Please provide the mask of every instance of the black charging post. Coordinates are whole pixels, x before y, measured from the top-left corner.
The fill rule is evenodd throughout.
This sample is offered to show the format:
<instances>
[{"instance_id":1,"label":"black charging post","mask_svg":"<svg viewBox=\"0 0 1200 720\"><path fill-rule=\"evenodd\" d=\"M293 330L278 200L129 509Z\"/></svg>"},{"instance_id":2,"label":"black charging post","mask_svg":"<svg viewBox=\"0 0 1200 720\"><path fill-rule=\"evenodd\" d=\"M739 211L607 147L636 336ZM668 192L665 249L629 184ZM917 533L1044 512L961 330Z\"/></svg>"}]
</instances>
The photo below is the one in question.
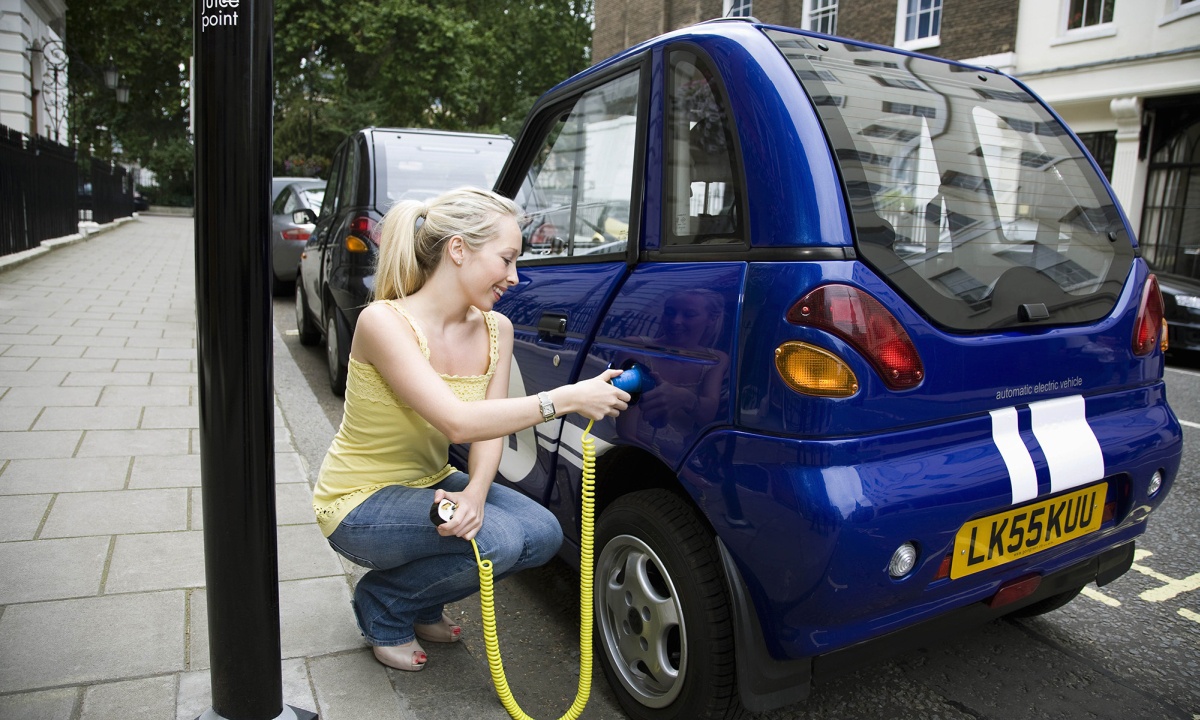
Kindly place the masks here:
<instances>
[{"instance_id":1,"label":"black charging post","mask_svg":"<svg viewBox=\"0 0 1200 720\"><path fill-rule=\"evenodd\" d=\"M270 183L272 163L272 0L195 0L193 98L196 164L195 201L199 429L212 707L199 717L203 720L309 720L317 715L283 705L274 480L274 436L269 226Z\"/></svg>"}]
</instances>

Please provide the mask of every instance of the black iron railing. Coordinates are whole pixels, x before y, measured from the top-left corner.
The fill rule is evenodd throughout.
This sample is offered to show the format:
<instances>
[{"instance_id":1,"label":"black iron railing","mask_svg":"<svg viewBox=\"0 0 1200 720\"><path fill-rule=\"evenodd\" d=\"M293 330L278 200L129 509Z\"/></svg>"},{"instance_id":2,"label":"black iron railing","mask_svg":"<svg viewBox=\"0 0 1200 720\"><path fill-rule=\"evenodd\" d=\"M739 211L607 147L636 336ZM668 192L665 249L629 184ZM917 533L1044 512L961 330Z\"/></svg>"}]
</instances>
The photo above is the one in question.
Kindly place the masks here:
<instances>
[{"instance_id":1,"label":"black iron railing","mask_svg":"<svg viewBox=\"0 0 1200 720\"><path fill-rule=\"evenodd\" d=\"M123 167L89 157L77 158L74 150L41 137L28 136L0 124L0 256L37 248L42 241L77 233L80 220L92 220L101 224L132 215L134 208L133 176Z\"/></svg>"}]
</instances>

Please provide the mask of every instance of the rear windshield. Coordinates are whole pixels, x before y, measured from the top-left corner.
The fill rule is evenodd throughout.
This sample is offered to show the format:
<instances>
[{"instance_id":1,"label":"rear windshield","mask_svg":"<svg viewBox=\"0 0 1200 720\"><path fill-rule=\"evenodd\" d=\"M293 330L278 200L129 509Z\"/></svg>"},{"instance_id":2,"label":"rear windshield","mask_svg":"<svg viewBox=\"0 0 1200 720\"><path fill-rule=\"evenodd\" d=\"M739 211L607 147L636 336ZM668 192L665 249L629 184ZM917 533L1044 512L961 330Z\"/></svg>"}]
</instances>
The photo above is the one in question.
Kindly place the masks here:
<instances>
[{"instance_id":1,"label":"rear windshield","mask_svg":"<svg viewBox=\"0 0 1200 720\"><path fill-rule=\"evenodd\" d=\"M513 143L508 137L499 136L446 135L418 133L374 132L376 185L375 208L384 214L390 206L400 200L428 200L457 187L472 186L491 190L498 177Z\"/></svg>"},{"instance_id":2,"label":"rear windshield","mask_svg":"<svg viewBox=\"0 0 1200 720\"><path fill-rule=\"evenodd\" d=\"M815 106L837 159L850 205L860 258L884 277L932 321L948 330L968 332L1018 326L1093 322L1111 312L1133 260L1133 248L1106 187L1068 131L1039 102L1008 77L939 61L771 30L767 33L787 58Z\"/></svg>"}]
</instances>

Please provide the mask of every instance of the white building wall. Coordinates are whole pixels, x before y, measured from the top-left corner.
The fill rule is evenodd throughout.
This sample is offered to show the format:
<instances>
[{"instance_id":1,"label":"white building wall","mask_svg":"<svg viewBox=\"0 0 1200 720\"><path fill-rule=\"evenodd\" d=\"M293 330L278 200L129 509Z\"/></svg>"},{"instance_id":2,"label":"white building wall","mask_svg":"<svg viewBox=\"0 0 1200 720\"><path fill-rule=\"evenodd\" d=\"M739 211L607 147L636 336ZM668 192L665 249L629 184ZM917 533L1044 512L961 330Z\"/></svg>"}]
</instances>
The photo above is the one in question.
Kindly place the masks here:
<instances>
[{"instance_id":1,"label":"white building wall","mask_svg":"<svg viewBox=\"0 0 1200 720\"><path fill-rule=\"evenodd\" d=\"M1067 31L1067 11L1071 0L1020 0L1014 74L1050 103L1076 133L1117 131L1117 147L1111 183L1136 232L1140 225L1148 159L1138 159L1138 144L1143 123L1151 120L1142 109L1145 98L1200 93L1200 0L1181 4L1181 0L1115 0L1112 23Z\"/></svg>"},{"instance_id":2,"label":"white building wall","mask_svg":"<svg viewBox=\"0 0 1200 720\"><path fill-rule=\"evenodd\" d=\"M31 52L31 47L47 40L60 39L65 30L66 0L0 0L0 124L26 134L54 135L53 130L46 127L49 116L43 102L35 114L40 127L33 127L35 115L33 104L34 88L41 88L43 66L39 53ZM58 131L65 137L65 119Z\"/></svg>"}]
</instances>

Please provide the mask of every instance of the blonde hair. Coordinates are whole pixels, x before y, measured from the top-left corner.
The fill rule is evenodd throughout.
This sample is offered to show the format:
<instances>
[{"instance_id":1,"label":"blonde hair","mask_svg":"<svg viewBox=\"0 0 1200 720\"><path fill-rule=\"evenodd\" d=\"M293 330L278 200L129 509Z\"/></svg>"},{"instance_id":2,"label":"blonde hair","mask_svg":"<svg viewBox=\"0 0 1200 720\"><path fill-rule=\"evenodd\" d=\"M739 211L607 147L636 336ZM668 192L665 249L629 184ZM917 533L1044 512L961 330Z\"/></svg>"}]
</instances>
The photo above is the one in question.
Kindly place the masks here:
<instances>
[{"instance_id":1,"label":"blonde hair","mask_svg":"<svg viewBox=\"0 0 1200 720\"><path fill-rule=\"evenodd\" d=\"M451 237L460 236L472 251L476 251L497 235L499 220L504 217L519 218L520 211L514 202L491 191L469 187L462 187L448 192L426 203L418 201L402 201L390 208L378 226L379 252L376 267L374 297L378 299L395 299L402 298L419 290L441 262L446 243Z\"/></svg>"}]
</instances>

